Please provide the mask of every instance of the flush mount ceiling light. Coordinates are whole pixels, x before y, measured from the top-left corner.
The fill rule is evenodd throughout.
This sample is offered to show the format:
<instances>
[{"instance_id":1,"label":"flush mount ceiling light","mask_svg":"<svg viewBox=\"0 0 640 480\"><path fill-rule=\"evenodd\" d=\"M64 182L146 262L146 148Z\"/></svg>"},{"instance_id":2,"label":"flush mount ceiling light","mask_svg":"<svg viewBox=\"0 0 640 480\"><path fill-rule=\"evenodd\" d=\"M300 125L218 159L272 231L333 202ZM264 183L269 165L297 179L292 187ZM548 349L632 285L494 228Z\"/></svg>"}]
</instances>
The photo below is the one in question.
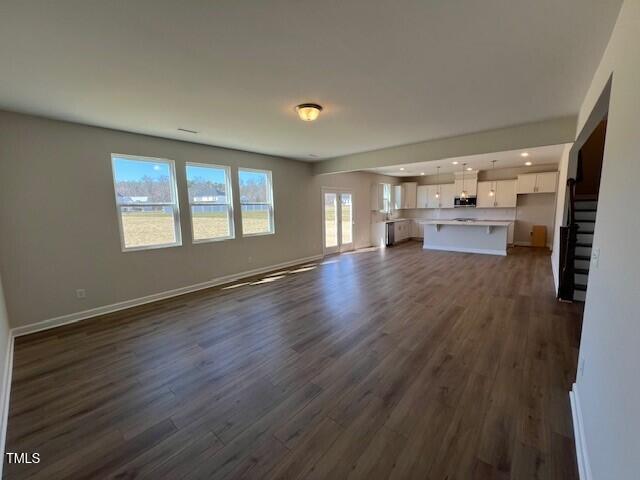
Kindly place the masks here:
<instances>
[{"instance_id":1,"label":"flush mount ceiling light","mask_svg":"<svg viewBox=\"0 0 640 480\"><path fill-rule=\"evenodd\" d=\"M527 152L523 152L519 155L521 155L521 157L528 157L529 155L529 153Z\"/></svg>"},{"instance_id":2,"label":"flush mount ceiling light","mask_svg":"<svg viewBox=\"0 0 640 480\"><path fill-rule=\"evenodd\" d=\"M296 106L296 110L300 119L308 122L316 120L323 109L323 107L317 104L311 103L304 103Z\"/></svg>"}]
</instances>

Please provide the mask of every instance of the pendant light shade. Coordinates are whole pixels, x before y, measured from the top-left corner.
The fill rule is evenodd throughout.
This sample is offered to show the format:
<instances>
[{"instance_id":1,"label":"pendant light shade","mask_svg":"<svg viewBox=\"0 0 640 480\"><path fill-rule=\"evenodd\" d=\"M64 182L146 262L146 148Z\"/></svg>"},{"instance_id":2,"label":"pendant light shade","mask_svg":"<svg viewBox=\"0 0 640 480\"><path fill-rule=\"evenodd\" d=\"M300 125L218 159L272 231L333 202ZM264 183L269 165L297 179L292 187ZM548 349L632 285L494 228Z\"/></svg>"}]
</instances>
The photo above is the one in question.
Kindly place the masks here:
<instances>
[{"instance_id":1,"label":"pendant light shade","mask_svg":"<svg viewBox=\"0 0 640 480\"><path fill-rule=\"evenodd\" d=\"M494 185L493 181L491 184L491 188L489 192L489 197L494 197L496 193L494 186ZM493 160L492 163L492 172L495 168L495 166L496 160Z\"/></svg>"},{"instance_id":2,"label":"pendant light shade","mask_svg":"<svg viewBox=\"0 0 640 480\"><path fill-rule=\"evenodd\" d=\"M438 166L437 169L437 187L435 196L438 200L440 197L440 189L439 174L440 166Z\"/></svg>"},{"instance_id":3,"label":"pendant light shade","mask_svg":"<svg viewBox=\"0 0 640 480\"><path fill-rule=\"evenodd\" d=\"M464 178L465 173L466 163L464 163L462 167L462 190L460 194L460 198L462 199L466 199L468 195L466 190L465 189L465 176Z\"/></svg>"}]
</instances>

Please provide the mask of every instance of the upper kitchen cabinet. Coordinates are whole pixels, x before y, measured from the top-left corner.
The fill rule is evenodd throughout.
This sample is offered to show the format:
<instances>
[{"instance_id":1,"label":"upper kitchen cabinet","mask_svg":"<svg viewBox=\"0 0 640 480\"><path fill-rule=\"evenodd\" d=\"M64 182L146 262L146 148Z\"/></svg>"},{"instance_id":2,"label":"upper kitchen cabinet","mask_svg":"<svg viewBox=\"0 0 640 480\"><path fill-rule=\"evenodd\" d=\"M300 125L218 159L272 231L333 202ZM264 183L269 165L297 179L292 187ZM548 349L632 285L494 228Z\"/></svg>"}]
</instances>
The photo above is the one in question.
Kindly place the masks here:
<instances>
[{"instance_id":1,"label":"upper kitchen cabinet","mask_svg":"<svg viewBox=\"0 0 640 480\"><path fill-rule=\"evenodd\" d=\"M545 172L543 173L535 173L518 175L517 184L517 194L542 193L552 193L557 191L558 172Z\"/></svg>"},{"instance_id":2,"label":"upper kitchen cabinet","mask_svg":"<svg viewBox=\"0 0 640 480\"><path fill-rule=\"evenodd\" d=\"M412 209L416 208L417 194L417 182L404 182L401 184L402 190L402 199L401 204L403 209Z\"/></svg>"},{"instance_id":3,"label":"upper kitchen cabinet","mask_svg":"<svg viewBox=\"0 0 640 480\"><path fill-rule=\"evenodd\" d=\"M428 190L429 186L425 185L421 185L417 187L417 195L416 208L430 208L428 200L429 200Z\"/></svg>"},{"instance_id":4,"label":"upper kitchen cabinet","mask_svg":"<svg viewBox=\"0 0 640 480\"><path fill-rule=\"evenodd\" d=\"M456 189L456 184L441 184L440 189L439 208L454 208L454 197L460 193Z\"/></svg>"},{"instance_id":5,"label":"upper kitchen cabinet","mask_svg":"<svg viewBox=\"0 0 640 480\"><path fill-rule=\"evenodd\" d=\"M477 195L477 208L515 208L517 200L516 187L517 180L503 180L499 181L478 182ZM490 195L492 187L494 191L494 196Z\"/></svg>"},{"instance_id":6,"label":"upper kitchen cabinet","mask_svg":"<svg viewBox=\"0 0 640 480\"><path fill-rule=\"evenodd\" d=\"M392 201L393 207L394 210L398 210L404 208L403 205L403 201L404 197L403 193L403 189L402 185L396 185L392 187L393 189Z\"/></svg>"}]
</instances>

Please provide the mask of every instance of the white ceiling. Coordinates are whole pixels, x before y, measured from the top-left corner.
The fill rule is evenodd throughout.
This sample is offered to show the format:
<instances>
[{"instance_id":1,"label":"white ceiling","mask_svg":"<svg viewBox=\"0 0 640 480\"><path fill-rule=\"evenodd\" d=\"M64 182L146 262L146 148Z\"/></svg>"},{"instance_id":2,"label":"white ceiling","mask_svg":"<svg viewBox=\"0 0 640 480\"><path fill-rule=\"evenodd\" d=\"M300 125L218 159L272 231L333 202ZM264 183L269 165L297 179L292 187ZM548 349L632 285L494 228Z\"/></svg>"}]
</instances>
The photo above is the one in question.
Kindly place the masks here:
<instances>
[{"instance_id":1,"label":"white ceiling","mask_svg":"<svg viewBox=\"0 0 640 480\"><path fill-rule=\"evenodd\" d=\"M451 1L429 0L244 0L138 0L130 2L51 0L3 0L0 5L0 108L160 136L310 160L575 114L609 37L621 0L463 0ZM309 124L298 120L293 107L301 102L318 102L326 108L318 121ZM178 132L178 128L197 130L198 134Z\"/></svg>"},{"instance_id":2,"label":"white ceiling","mask_svg":"<svg viewBox=\"0 0 640 480\"><path fill-rule=\"evenodd\" d=\"M443 160L412 163L404 165L397 165L390 167L383 167L368 169L366 170L385 175L399 177L411 177L424 175L435 175L440 165L440 173L443 174L462 171L463 165L474 170L488 170L492 168L492 160L496 160L495 169L505 168L524 167L526 162L531 162L533 166L540 165L558 164L565 145L555 145L529 149L451 158ZM528 157L523 157L521 153L528 153ZM455 166L452 162L458 162Z\"/></svg>"}]
</instances>

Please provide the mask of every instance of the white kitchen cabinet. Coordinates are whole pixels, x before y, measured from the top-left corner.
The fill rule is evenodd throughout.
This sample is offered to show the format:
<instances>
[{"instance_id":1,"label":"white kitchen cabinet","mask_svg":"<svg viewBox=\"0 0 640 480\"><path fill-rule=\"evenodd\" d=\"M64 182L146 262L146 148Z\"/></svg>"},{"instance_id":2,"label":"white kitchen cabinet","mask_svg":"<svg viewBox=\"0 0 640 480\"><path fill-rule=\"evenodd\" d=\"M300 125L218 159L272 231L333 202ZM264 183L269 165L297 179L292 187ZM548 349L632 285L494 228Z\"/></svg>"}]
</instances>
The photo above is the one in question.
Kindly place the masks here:
<instances>
[{"instance_id":1,"label":"white kitchen cabinet","mask_svg":"<svg viewBox=\"0 0 640 480\"><path fill-rule=\"evenodd\" d=\"M411 237L411 221L407 220L397 221L392 223L394 230L394 243L398 243L407 240Z\"/></svg>"},{"instance_id":2,"label":"white kitchen cabinet","mask_svg":"<svg viewBox=\"0 0 640 480\"><path fill-rule=\"evenodd\" d=\"M517 200L516 187L516 180L503 180L499 181L478 182L477 199L477 208L515 208ZM495 195L491 197L489 194L492 188L494 189Z\"/></svg>"},{"instance_id":3,"label":"white kitchen cabinet","mask_svg":"<svg viewBox=\"0 0 640 480\"><path fill-rule=\"evenodd\" d=\"M429 185L427 188L427 202L428 208L440 208L440 199L437 195L440 190L441 185Z\"/></svg>"},{"instance_id":4,"label":"white kitchen cabinet","mask_svg":"<svg viewBox=\"0 0 640 480\"><path fill-rule=\"evenodd\" d=\"M407 209L412 209L416 208L417 192L417 182L402 182L402 208Z\"/></svg>"},{"instance_id":5,"label":"white kitchen cabinet","mask_svg":"<svg viewBox=\"0 0 640 480\"><path fill-rule=\"evenodd\" d=\"M411 237L414 238L423 238L424 234L423 233L423 225L415 220L411 222Z\"/></svg>"},{"instance_id":6,"label":"white kitchen cabinet","mask_svg":"<svg viewBox=\"0 0 640 480\"><path fill-rule=\"evenodd\" d=\"M442 184L440 191L440 203L439 201L440 208L454 208L454 198L456 195L456 184Z\"/></svg>"},{"instance_id":7,"label":"white kitchen cabinet","mask_svg":"<svg viewBox=\"0 0 640 480\"><path fill-rule=\"evenodd\" d=\"M503 180L495 182L496 185L495 206L499 208L515 208L517 203L517 195L516 190L517 180Z\"/></svg>"},{"instance_id":8,"label":"white kitchen cabinet","mask_svg":"<svg viewBox=\"0 0 640 480\"><path fill-rule=\"evenodd\" d=\"M477 187L477 191L476 208L495 208L495 197L489 195L490 191L493 186L494 182L478 182Z\"/></svg>"},{"instance_id":9,"label":"white kitchen cabinet","mask_svg":"<svg viewBox=\"0 0 640 480\"><path fill-rule=\"evenodd\" d=\"M544 193L552 193L556 191L557 185L558 172L546 172L542 173L535 173L518 175L517 184L517 194Z\"/></svg>"},{"instance_id":10,"label":"white kitchen cabinet","mask_svg":"<svg viewBox=\"0 0 640 480\"><path fill-rule=\"evenodd\" d=\"M404 208L403 205L403 201L404 197L403 192L403 187L400 185L396 185L392 187L393 189L393 196L392 201L394 210L398 210Z\"/></svg>"},{"instance_id":11,"label":"white kitchen cabinet","mask_svg":"<svg viewBox=\"0 0 640 480\"><path fill-rule=\"evenodd\" d=\"M417 187L417 195L416 208L430 208L428 200L429 198L428 194L428 190L429 186L425 185L421 185Z\"/></svg>"},{"instance_id":12,"label":"white kitchen cabinet","mask_svg":"<svg viewBox=\"0 0 640 480\"><path fill-rule=\"evenodd\" d=\"M552 193L556 192L557 188L558 176L558 172L547 172L538 174L537 175L536 183L537 193Z\"/></svg>"}]
</instances>

